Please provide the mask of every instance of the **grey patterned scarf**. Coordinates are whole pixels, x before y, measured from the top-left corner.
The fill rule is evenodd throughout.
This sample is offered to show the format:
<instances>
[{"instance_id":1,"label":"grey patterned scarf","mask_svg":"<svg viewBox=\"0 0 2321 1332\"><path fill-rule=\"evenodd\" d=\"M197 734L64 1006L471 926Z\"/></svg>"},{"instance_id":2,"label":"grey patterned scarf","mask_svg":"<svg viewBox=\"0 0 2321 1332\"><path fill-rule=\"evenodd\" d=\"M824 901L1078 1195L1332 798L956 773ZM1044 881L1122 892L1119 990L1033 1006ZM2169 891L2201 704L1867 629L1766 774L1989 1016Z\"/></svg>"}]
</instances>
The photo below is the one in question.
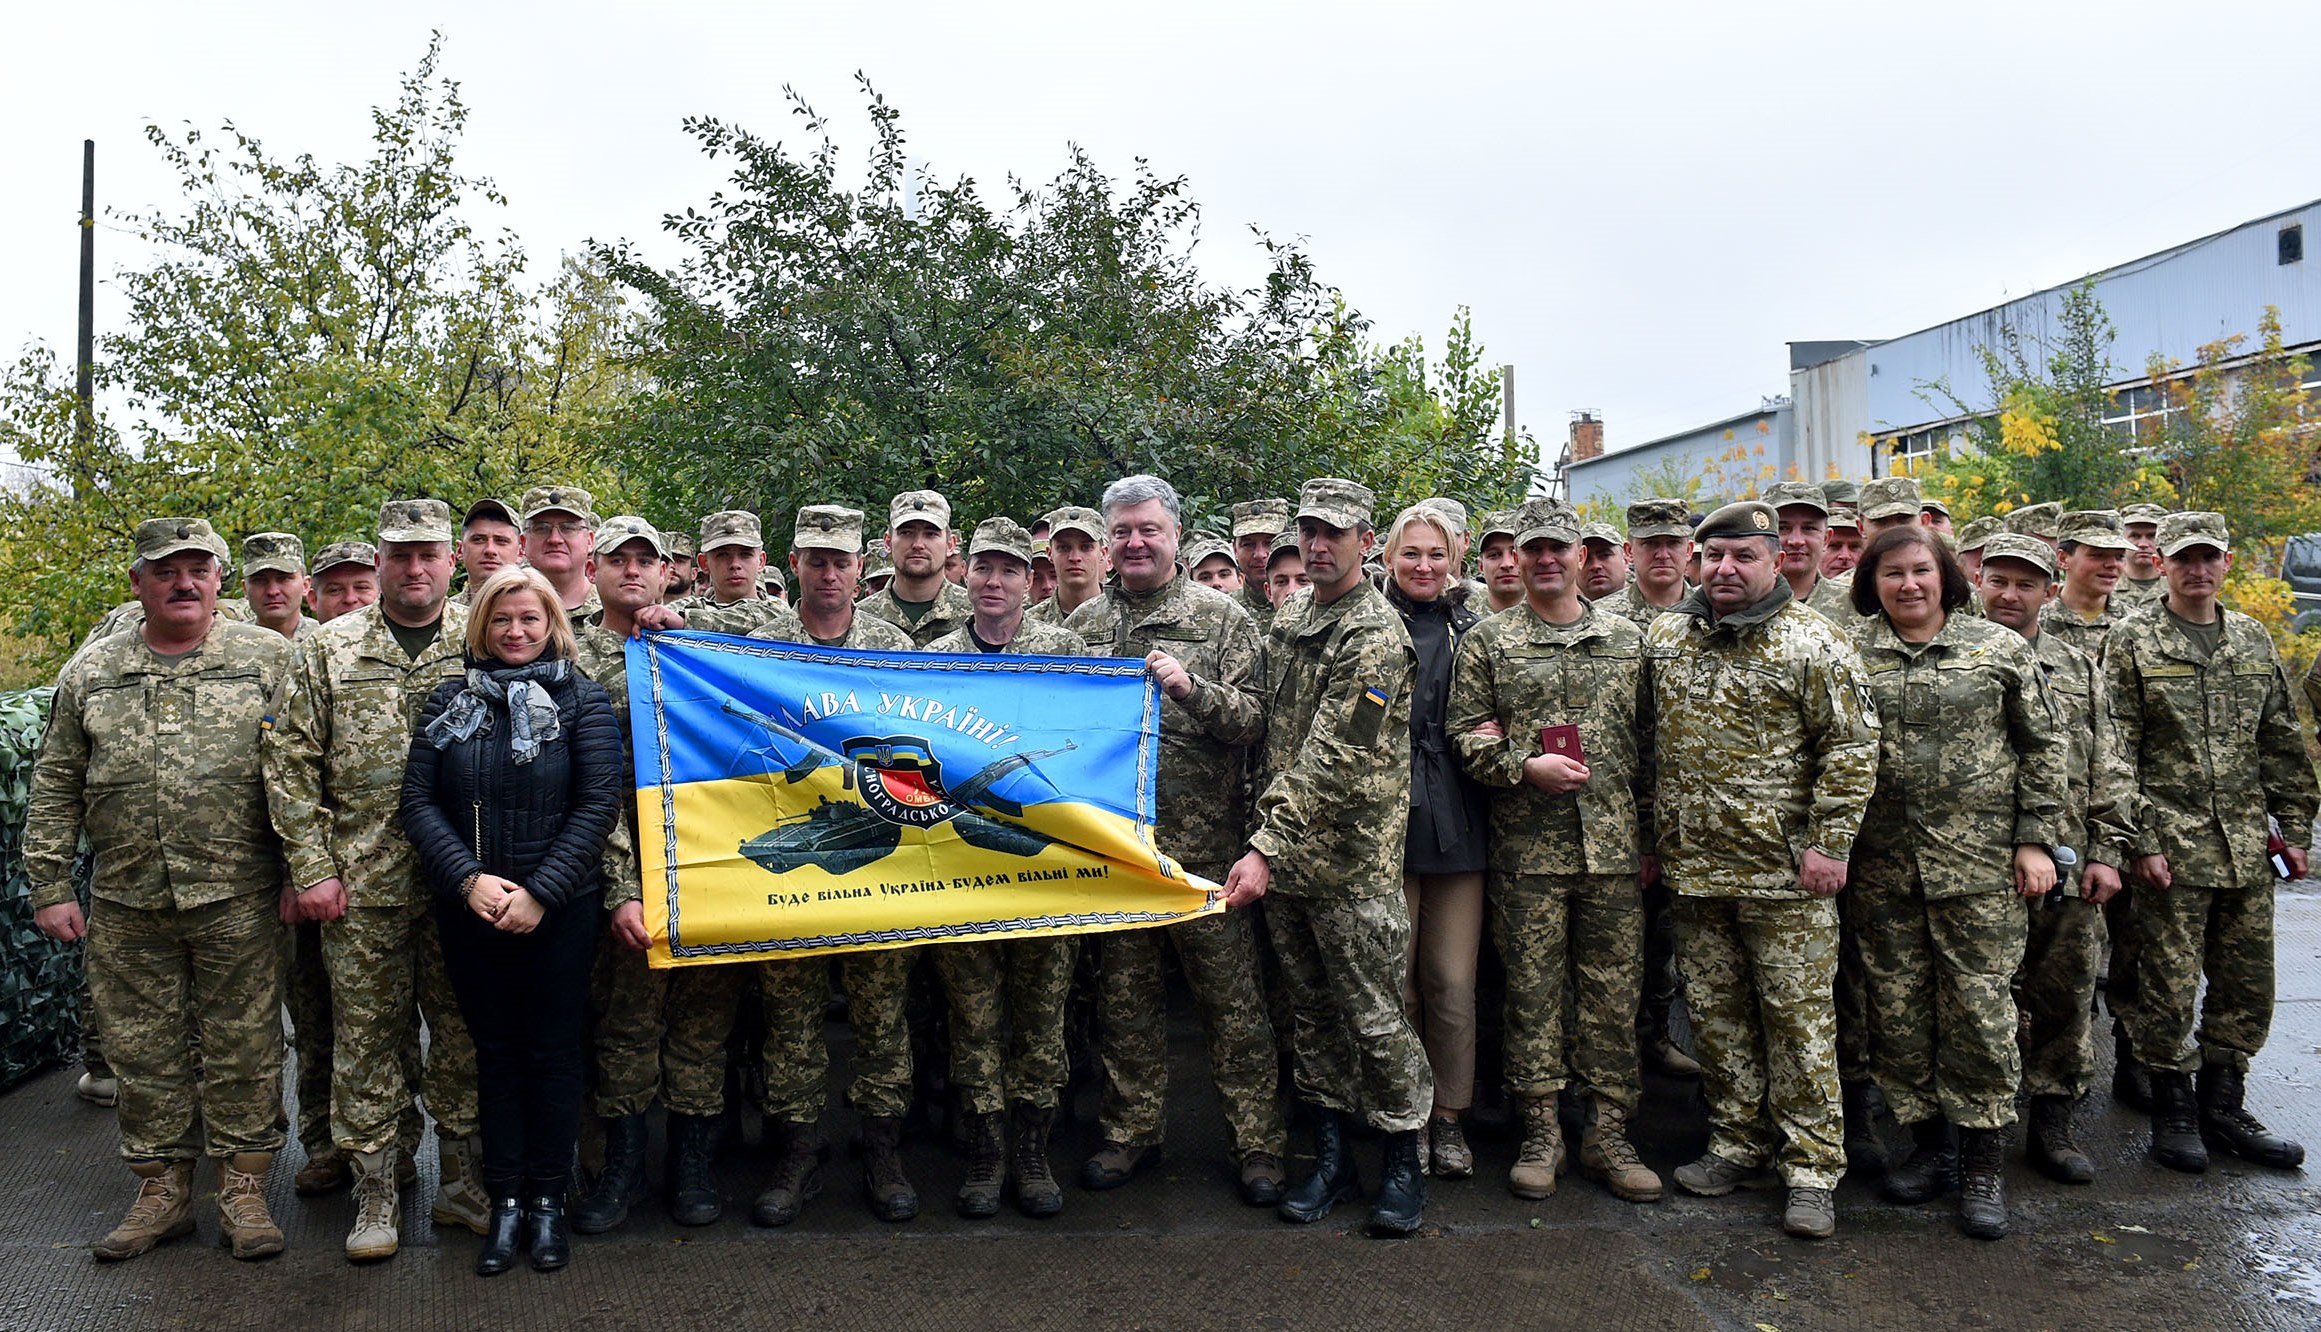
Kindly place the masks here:
<instances>
[{"instance_id":1,"label":"grey patterned scarf","mask_svg":"<svg viewBox=\"0 0 2321 1332\"><path fill-rule=\"evenodd\" d=\"M517 667L484 668L472 665L466 669L466 687L426 729L425 738L439 750L470 739L485 727L495 702L504 704L509 718L511 758L516 765L527 765L536 757L542 744L560 738L559 712L547 685L564 681L570 675L570 662L558 658Z\"/></svg>"}]
</instances>

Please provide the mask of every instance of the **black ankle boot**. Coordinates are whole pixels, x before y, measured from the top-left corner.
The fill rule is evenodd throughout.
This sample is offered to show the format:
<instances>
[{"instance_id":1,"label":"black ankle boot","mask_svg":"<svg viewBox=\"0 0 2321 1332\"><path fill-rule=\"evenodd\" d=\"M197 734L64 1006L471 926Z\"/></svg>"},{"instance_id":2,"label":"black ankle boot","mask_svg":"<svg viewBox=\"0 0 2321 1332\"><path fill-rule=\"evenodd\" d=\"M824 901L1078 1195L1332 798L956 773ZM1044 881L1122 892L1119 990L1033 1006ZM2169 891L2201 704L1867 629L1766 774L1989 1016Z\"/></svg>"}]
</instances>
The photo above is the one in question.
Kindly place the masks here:
<instances>
[{"instance_id":1,"label":"black ankle boot","mask_svg":"<svg viewBox=\"0 0 2321 1332\"><path fill-rule=\"evenodd\" d=\"M1883 1189L1884 1196L1890 1201L1907 1204L1919 1204L1942 1196L1957 1185L1959 1165L1958 1151L1948 1121L1938 1115L1910 1126L1915 1146L1911 1156L1900 1165L1889 1168Z\"/></svg>"},{"instance_id":2,"label":"black ankle boot","mask_svg":"<svg viewBox=\"0 0 2321 1332\"><path fill-rule=\"evenodd\" d=\"M719 1117L686 1115L672 1112L668 1118L668 1157L666 1172L671 1218L680 1225L697 1226L715 1223L722 1215L722 1203L710 1174L720 1122Z\"/></svg>"},{"instance_id":3,"label":"black ankle boot","mask_svg":"<svg viewBox=\"0 0 2321 1332\"><path fill-rule=\"evenodd\" d=\"M1874 1083L1862 1080L1842 1082L1841 1089L1845 1156L1849 1170L1883 1172L1889 1164L1889 1153L1878 1127L1876 1113L1879 1101Z\"/></svg>"},{"instance_id":4,"label":"black ankle boot","mask_svg":"<svg viewBox=\"0 0 2321 1332\"><path fill-rule=\"evenodd\" d=\"M2205 1145L2231 1153L2254 1163L2282 1169L2297 1169L2303 1164L2305 1153L2301 1145L2271 1130L2244 1109L2245 1076L2238 1068L2204 1063L2197 1076L2200 1135Z\"/></svg>"},{"instance_id":5,"label":"black ankle boot","mask_svg":"<svg viewBox=\"0 0 2321 1332\"><path fill-rule=\"evenodd\" d=\"M2051 1178L2070 1184L2087 1184L2093 1182L2095 1170L2091 1159L2076 1145L2073 1127L2073 1104L2070 1098L2059 1095L2041 1095L2032 1097L2030 1126L2025 1153L2033 1166Z\"/></svg>"},{"instance_id":6,"label":"black ankle boot","mask_svg":"<svg viewBox=\"0 0 2321 1332\"><path fill-rule=\"evenodd\" d=\"M1959 1229L1968 1237L1987 1240L2003 1239L2009 1231L2002 1175L2007 1134L2004 1129L1960 1129L1960 1196Z\"/></svg>"},{"instance_id":7,"label":"black ankle boot","mask_svg":"<svg viewBox=\"0 0 2321 1332\"><path fill-rule=\"evenodd\" d=\"M605 1147L604 1166L590 1192L573 1211L570 1220L571 1228L581 1234L597 1234L612 1231L624 1223L631 1207L646 1193L647 1122L643 1113L604 1119Z\"/></svg>"},{"instance_id":8,"label":"black ankle boot","mask_svg":"<svg viewBox=\"0 0 2321 1332\"><path fill-rule=\"evenodd\" d=\"M1371 1234L1383 1237L1406 1236L1419 1228L1426 1200L1425 1173L1420 1164L1419 1129L1388 1133L1385 1144L1383 1180L1377 1203L1368 1219Z\"/></svg>"},{"instance_id":9,"label":"black ankle boot","mask_svg":"<svg viewBox=\"0 0 2321 1332\"><path fill-rule=\"evenodd\" d=\"M2153 1108L2151 1112L2152 1155L2163 1166L2187 1173L2204 1173L2208 1162L2190 1077L2182 1072L2154 1070L2151 1074Z\"/></svg>"},{"instance_id":10,"label":"black ankle boot","mask_svg":"<svg viewBox=\"0 0 2321 1332\"><path fill-rule=\"evenodd\" d=\"M1343 1119L1337 1110L1313 1107L1315 1162L1312 1173L1300 1180L1277 1207L1277 1212L1283 1219L1299 1223L1310 1223L1325 1218L1337 1203L1357 1200L1362 1194L1357 1169L1345 1148Z\"/></svg>"},{"instance_id":11,"label":"black ankle boot","mask_svg":"<svg viewBox=\"0 0 2321 1332\"><path fill-rule=\"evenodd\" d=\"M545 1192L525 1202L523 1228L532 1266L538 1271L552 1271L562 1268L570 1262L571 1250L563 1200L560 1192Z\"/></svg>"},{"instance_id":12,"label":"black ankle boot","mask_svg":"<svg viewBox=\"0 0 2321 1332\"><path fill-rule=\"evenodd\" d=\"M492 1199L483 1245L475 1264L475 1271L480 1276L495 1276L513 1267L522 1237L523 1208L518 1198L510 1196Z\"/></svg>"}]
</instances>

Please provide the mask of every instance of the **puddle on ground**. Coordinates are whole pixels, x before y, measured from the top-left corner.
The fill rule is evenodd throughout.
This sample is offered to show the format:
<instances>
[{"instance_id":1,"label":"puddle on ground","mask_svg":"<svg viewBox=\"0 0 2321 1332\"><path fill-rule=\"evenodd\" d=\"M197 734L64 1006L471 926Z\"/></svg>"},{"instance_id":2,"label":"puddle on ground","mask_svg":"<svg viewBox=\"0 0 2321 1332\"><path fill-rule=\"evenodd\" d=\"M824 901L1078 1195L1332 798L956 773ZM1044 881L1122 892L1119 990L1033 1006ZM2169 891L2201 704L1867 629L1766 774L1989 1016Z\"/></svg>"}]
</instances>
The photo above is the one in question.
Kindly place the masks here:
<instances>
[{"instance_id":1,"label":"puddle on ground","mask_svg":"<svg viewBox=\"0 0 2321 1332\"><path fill-rule=\"evenodd\" d=\"M2195 1271L2200 1267L2201 1257L2198 1246L2191 1241L2154 1233L2138 1226L2111 1226L2092 1231L2088 1239L2107 1258L2126 1265L2141 1265L2158 1270Z\"/></svg>"},{"instance_id":2,"label":"puddle on ground","mask_svg":"<svg viewBox=\"0 0 2321 1332\"><path fill-rule=\"evenodd\" d=\"M2308 1217L2283 1220L2274 1230L2245 1232L2244 1241L2248 1250L2246 1261L2252 1275L2267 1285L2275 1302L2321 1307L2321 1262L2314 1256L2321 1251L2321 1224Z\"/></svg>"},{"instance_id":3,"label":"puddle on ground","mask_svg":"<svg viewBox=\"0 0 2321 1332\"><path fill-rule=\"evenodd\" d=\"M1743 1247L1731 1251L1718 1260L1695 1270L1692 1277L1725 1291L1742 1295L1754 1295L1763 1286L1777 1282L1785 1272L1781 1257L1755 1249Z\"/></svg>"}]
</instances>

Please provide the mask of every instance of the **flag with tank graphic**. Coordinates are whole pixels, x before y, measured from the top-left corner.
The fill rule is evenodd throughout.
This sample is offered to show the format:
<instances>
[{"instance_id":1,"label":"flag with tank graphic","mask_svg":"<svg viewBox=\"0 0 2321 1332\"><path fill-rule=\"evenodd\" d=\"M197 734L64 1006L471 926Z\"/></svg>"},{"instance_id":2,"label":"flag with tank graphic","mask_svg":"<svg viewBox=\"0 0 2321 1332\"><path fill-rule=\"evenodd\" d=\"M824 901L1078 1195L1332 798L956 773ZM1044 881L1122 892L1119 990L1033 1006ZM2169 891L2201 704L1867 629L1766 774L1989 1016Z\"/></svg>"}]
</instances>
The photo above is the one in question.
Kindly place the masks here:
<instances>
[{"instance_id":1,"label":"flag with tank graphic","mask_svg":"<svg viewBox=\"0 0 2321 1332\"><path fill-rule=\"evenodd\" d=\"M655 968L925 944L1151 927L1219 910L1207 881L1189 876L1153 840L1160 695L1138 660L864 651L672 631L630 639L627 648L645 914Z\"/></svg>"}]
</instances>

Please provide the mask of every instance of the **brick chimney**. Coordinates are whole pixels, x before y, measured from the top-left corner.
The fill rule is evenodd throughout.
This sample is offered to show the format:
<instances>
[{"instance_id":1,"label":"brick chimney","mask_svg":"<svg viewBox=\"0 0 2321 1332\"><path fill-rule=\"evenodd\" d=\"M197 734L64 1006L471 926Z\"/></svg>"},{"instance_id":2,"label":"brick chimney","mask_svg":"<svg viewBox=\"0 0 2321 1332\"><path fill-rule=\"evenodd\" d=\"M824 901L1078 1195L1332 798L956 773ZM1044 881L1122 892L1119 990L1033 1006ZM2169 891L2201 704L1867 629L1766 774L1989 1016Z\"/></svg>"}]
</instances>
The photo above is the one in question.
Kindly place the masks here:
<instances>
[{"instance_id":1,"label":"brick chimney","mask_svg":"<svg viewBox=\"0 0 2321 1332\"><path fill-rule=\"evenodd\" d=\"M1603 451L1603 424L1592 409L1574 412L1569 431L1569 457L1574 463L1602 456Z\"/></svg>"}]
</instances>

